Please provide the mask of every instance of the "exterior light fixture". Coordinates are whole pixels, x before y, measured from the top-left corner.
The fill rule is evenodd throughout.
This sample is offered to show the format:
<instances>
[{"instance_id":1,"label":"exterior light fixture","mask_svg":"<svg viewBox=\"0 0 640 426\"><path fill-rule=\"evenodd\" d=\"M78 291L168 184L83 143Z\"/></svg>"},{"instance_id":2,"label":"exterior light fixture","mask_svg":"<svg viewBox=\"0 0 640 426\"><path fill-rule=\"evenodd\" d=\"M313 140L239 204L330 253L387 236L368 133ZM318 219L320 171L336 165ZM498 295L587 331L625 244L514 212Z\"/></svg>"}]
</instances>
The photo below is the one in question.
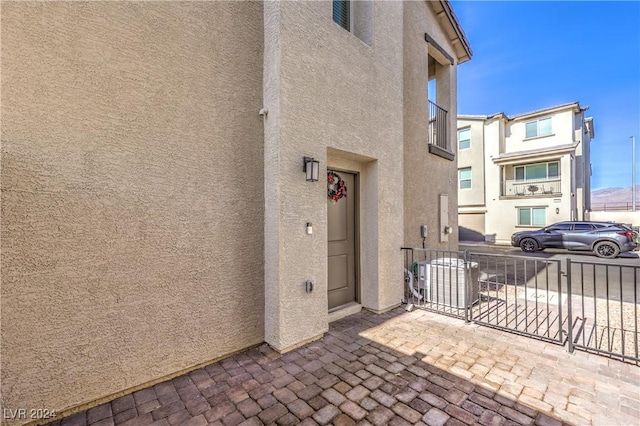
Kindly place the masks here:
<instances>
[{"instance_id":1,"label":"exterior light fixture","mask_svg":"<svg viewBox=\"0 0 640 426\"><path fill-rule=\"evenodd\" d=\"M303 157L303 170L306 174L306 181L310 182L314 182L318 181L319 177L319 161L318 161L311 157Z\"/></svg>"}]
</instances>

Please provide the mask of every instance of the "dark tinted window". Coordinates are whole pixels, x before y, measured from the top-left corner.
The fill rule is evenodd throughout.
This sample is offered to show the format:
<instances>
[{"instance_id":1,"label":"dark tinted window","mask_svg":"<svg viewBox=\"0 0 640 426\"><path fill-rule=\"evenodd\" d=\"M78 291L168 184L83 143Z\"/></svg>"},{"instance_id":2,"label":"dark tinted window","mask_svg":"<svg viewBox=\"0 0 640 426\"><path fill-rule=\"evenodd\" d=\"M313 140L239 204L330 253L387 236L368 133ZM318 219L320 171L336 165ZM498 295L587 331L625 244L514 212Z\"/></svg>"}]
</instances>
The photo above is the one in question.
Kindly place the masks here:
<instances>
[{"instance_id":1,"label":"dark tinted window","mask_svg":"<svg viewBox=\"0 0 640 426\"><path fill-rule=\"evenodd\" d=\"M576 231L590 231L592 230L592 226L591 224L583 223L577 223L579 224L574 224L574 228L572 228Z\"/></svg>"},{"instance_id":2,"label":"dark tinted window","mask_svg":"<svg viewBox=\"0 0 640 426\"><path fill-rule=\"evenodd\" d=\"M349 31L350 29L350 15L349 17L350 9L350 5L348 0L333 0L333 20L338 24L344 28Z\"/></svg>"},{"instance_id":3,"label":"dark tinted window","mask_svg":"<svg viewBox=\"0 0 640 426\"><path fill-rule=\"evenodd\" d=\"M571 224L566 224L560 223L562 224L557 224L549 226L548 229L549 230L560 231L567 231L571 229Z\"/></svg>"}]
</instances>

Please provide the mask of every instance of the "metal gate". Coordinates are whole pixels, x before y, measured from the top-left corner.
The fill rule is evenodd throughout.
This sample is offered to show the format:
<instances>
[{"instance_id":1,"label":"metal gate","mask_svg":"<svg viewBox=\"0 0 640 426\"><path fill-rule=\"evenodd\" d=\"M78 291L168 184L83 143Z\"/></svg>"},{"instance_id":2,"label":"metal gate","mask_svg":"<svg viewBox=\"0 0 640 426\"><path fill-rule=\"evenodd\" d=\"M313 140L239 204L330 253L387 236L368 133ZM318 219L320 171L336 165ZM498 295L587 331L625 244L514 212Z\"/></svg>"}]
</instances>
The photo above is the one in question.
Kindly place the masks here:
<instances>
[{"instance_id":1,"label":"metal gate","mask_svg":"<svg viewBox=\"0 0 640 426\"><path fill-rule=\"evenodd\" d=\"M570 353L577 349L610 356L629 362L640 364L639 350L638 285L640 278L640 266L627 266L571 259L559 260L540 257L403 248L405 265L405 302L409 305L456 317L483 325L567 346Z\"/></svg>"}]
</instances>

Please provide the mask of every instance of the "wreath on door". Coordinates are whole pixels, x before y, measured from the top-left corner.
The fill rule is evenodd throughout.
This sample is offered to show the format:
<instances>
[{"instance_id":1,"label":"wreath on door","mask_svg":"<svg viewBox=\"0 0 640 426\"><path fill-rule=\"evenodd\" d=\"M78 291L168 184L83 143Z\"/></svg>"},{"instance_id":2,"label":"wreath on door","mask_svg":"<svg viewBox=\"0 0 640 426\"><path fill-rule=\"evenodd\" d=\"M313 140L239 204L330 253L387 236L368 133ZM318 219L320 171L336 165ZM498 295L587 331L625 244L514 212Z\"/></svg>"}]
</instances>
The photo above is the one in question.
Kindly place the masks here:
<instances>
[{"instance_id":1,"label":"wreath on door","mask_svg":"<svg viewBox=\"0 0 640 426\"><path fill-rule=\"evenodd\" d=\"M340 175L333 171L328 171L327 186L327 193L329 198L335 203L340 199L347 196L347 189L344 180L340 176Z\"/></svg>"}]
</instances>

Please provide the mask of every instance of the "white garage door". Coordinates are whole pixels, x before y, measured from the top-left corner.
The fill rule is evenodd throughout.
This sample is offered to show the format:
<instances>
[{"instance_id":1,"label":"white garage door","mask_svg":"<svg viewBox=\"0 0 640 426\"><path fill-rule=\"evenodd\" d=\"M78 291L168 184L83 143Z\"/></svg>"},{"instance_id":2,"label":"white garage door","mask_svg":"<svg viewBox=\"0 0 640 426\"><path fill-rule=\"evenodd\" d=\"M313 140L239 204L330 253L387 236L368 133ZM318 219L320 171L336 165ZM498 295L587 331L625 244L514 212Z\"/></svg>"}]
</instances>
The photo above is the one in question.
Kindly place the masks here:
<instances>
[{"instance_id":1,"label":"white garage door","mask_svg":"<svg viewBox=\"0 0 640 426\"><path fill-rule=\"evenodd\" d=\"M485 241L485 213L466 213L464 214L459 214L458 218L459 222L459 241Z\"/></svg>"}]
</instances>

